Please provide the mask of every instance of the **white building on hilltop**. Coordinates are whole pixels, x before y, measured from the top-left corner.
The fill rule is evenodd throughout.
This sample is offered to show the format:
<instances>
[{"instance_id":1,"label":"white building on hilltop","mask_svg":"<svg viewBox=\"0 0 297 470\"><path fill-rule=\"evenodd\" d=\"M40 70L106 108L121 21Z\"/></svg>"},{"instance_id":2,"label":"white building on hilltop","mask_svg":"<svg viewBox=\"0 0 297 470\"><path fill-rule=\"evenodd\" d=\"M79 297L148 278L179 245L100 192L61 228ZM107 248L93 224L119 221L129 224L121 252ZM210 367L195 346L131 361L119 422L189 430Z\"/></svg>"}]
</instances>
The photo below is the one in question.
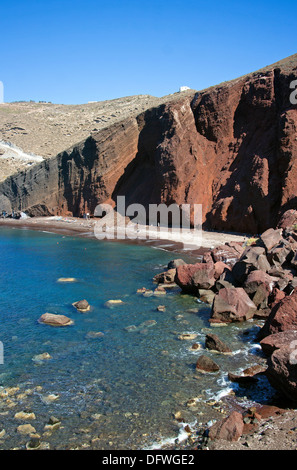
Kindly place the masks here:
<instances>
[{"instance_id":1,"label":"white building on hilltop","mask_svg":"<svg viewBox=\"0 0 297 470\"><path fill-rule=\"evenodd\" d=\"M189 90L191 89L187 86L182 86L179 88L179 92L183 92Z\"/></svg>"}]
</instances>

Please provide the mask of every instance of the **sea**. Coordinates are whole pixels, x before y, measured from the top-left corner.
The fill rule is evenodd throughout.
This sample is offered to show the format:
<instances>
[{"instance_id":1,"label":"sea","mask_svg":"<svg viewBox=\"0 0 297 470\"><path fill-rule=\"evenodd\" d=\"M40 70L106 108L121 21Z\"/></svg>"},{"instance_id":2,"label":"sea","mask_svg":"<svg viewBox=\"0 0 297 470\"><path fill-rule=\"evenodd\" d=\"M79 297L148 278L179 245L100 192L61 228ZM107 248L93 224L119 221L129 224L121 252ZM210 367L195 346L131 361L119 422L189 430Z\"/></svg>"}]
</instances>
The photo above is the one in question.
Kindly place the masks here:
<instances>
[{"instance_id":1,"label":"sea","mask_svg":"<svg viewBox=\"0 0 297 470\"><path fill-rule=\"evenodd\" d=\"M193 262L186 253L177 253L161 245L152 247L149 243L138 244L90 239L31 230L0 228L0 449L25 449L32 436L39 436L43 449L66 449L131 450L173 448L187 439L190 432L223 418L235 401L247 406L256 402L268 402L274 392L264 378L255 384L244 387L228 380L228 371L237 374L251 365L263 363L264 358L255 337L262 324L256 320L215 328L209 322L211 307L193 296L183 294L177 286L167 290L167 294L161 296L151 295L146 297L136 291L143 288L155 290L153 277L166 269L169 261L178 258ZM216 333L233 351L228 355L206 350L204 345L207 332ZM196 371L196 362L201 353L210 356L221 368L217 373L202 374ZM63 314L74 322L69 326L57 327L40 323L39 319L43 313ZM83 313L76 310L72 303L86 298L92 308ZM194 335L192 340L181 340L180 335L187 333ZM72 282L60 282L59 278L72 278ZM110 305L109 300L122 300ZM162 312L156 308L161 305L165 307ZM199 344L196 350L192 348L193 343ZM25 424L33 426L26 430Z\"/></svg>"}]
</instances>

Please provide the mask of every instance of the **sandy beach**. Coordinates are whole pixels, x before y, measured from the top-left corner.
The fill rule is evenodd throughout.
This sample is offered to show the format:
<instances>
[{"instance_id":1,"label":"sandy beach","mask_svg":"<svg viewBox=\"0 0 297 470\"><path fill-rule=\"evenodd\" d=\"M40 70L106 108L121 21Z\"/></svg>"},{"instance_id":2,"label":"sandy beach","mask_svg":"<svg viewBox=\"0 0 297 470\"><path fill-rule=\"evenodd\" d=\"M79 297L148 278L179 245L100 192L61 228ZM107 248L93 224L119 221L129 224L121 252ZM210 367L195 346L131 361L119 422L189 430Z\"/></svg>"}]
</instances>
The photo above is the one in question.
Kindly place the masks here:
<instances>
[{"instance_id":1,"label":"sandy beach","mask_svg":"<svg viewBox=\"0 0 297 470\"><path fill-rule=\"evenodd\" d=\"M178 252L183 252L189 255L199 255L206 250L211 249L229 242L245 243L252 235L234 233L210 231L202 231L198 234L196 244L193 235L193 231L166 231L160 232L160 229L147 226L141 226L137 231L132 229L126 231L126 237L121 233L120 237L111 238L111 234L108 235L108 240L111 241L140 244L144 243L171 251ZM78 236L88 238L96 239L95 228L98 219L87 219L72 217L65 217L54 216L50 217L39 217L19 219L0 219L0 227L27 229L41 231L45 231L60 234L67 236Z\"/></svg>"}]
</instances>

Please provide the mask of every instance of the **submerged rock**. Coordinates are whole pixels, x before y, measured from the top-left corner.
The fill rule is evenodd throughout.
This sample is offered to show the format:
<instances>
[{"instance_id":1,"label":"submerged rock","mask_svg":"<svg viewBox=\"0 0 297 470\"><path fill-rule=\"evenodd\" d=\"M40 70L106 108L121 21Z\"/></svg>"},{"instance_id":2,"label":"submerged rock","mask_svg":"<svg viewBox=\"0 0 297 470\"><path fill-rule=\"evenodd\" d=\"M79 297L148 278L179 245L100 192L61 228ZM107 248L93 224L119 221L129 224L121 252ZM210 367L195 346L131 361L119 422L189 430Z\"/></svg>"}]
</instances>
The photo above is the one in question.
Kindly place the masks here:
<instances>
[{"instance_id":1,"label":"submerged rock","mask_svg":"<svg viewBox=\"0 0 297 470\"><path fill-rule=\"evenodd\" d=\"M97 338L101 338L105 335L104 334L103 332L99 332L91 331L86 334L86 338L93 338L93 339Z\"/></svg>"},{"instance_id":2,"label":"submerged rock","mask_svg":"<svg viewBox=\"0 0 297 470\"><path fill-rule=\"evenodd\" d=\"M166 306L162 305L159 305L157 308L158 311L162 312L166 311Z\"/></svg>"},{"instance_id":3,"label":"submerged rock","mask_svg":"<svg viewBox=\"0 0 297 470\"><path fill-rule=\"evenodd\" d=\"M26 435L34 434L36 433L36 429L30 424L24 424L19 426L18 425L17 431L19 434Z\"/></svg>"},{"instance_id":4,"label":"submerged rock","mask_svg":"<svg viewBox=\"0 0 297 470\"><path fill-rule=\"evenodd\" d=\"M19 420L35 420L36 418L35 414L32 412L26 412L22 411L17 413L16 413L14 417Z\"/></svg>"},{"instance_id":5,"label":"submerged rock","mask_svg":"<svg viewBox=\"0 0 297 470\"><path fill-rule=\"evenodd\" d=\"M181 340L194 340L198 335L194 333L183 333L185 334L178 335L178 339Z\"/></svg>"},{"instance_id":6,"label":"submerged rock","mask_svg":"<svg viewBox=\"0 0 297 470\"><path fill-rule=\"evenodd\" d=\"M75 282L78 280L75 278L70 278L72 277L66 278L60 277L62 278L57 279L57 282L66 282L64 283L71 282Z\"/></svg>"},{"instance_id":7,"label":"submerged rock","mask_svg":"<svg viewBox=\"0 0 297 470\"><path fill-rule=\"evenodd\" d=\"M125 303L123 301L119 299L114 299L116 300L107 300L109 301L105 302L105 306L107 307L111 307L121 305Z\"/></svg>"},{"instance_id":8,"label":"submerged rock","mask_svg":"<svg viewBox=\"0 0 297 470\"><path fill-rule=\"evenodd\" d=\"M41 362L45 360L48 360L52 358L49 353L45 352L46 353L39 354L34 356L32 359L33 362Z\"/></svg>"}]
</instances>

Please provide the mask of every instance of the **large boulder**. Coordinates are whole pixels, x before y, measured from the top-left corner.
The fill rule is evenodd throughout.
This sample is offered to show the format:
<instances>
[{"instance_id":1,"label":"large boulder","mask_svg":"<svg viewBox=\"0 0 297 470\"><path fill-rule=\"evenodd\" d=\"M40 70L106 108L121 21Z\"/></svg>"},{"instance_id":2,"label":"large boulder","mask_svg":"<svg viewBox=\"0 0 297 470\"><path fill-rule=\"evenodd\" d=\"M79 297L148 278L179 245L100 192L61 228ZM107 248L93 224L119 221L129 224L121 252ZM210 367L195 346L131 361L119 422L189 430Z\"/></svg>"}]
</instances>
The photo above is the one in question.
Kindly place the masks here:
<instances>
[{"instance_id":1,"label":"large boulder","mask_svg":"<svg viewBox=\"0 0 297 470\"><path fill-rule=\"evenodd\" d=\"M220 370L220 367L209 357L205 355L201 355L198 359L196 363L196 370L202 372L207 372L211 373L216 372Z\"/></svg>"},{"instance_id":2,"label":"large boulder","mask_svg":"<svg viewBox=\"0 0 297 470\"><path fill-rule=\"evenodd\" d=\"M242 322L251 319L254 315L257 309L256 305L253 302L243 288L234 288L222 288L216 295L213 303L210 321L212 323L219 323Z\"/></svg>"},{"instance_id":3,"label":"large boulder","mask_svg":"<svg viewBox=\"0 0 297 470\"><path fill-rule=\"evenodd\" d=\"M240 437L241 437L243 433L244 427L243 415L237 411L233 411L230 415L222 420L217 422L210 427L208 436L210 440L219 440L234 441L238 441Z\"/></svg>"},{"instance_id":4,"label":"large boulder","mask_svg":"<svg viewBox=\"0 0 297 470\"><path fill-rule=\"evenodd\" d=\"M267 258L269 262L272 266L284 266L290 262L294 256L294 250L292 245L289 241L285 240L281 240L278 244L274 246L271 250L267 252Z\"/></svg>"},{"instance_id":5,"label":"large boulder","mask_svg":"<svg viewBox=\"0 0 297 470\"><path fill-rule=\"evenodd\" d=\"M260 239L264 246L267 252L268 252L280 242L282 238L282 229L275 229L271 228L267 230L260 236Z\"/></svg>"},{"instance_id":6,"label":"large boulder","mask_svg":"<svg viewBox=\"0 0 297 470\"><path fill-rule=\"evenodd\" d=\"M246 280L244 284L244 288L258 309L268 308L268 300L273 288L277 282L278 278L270 276L265 272L258 270L254 270L248 275Z\"/></svg>"},{"instance_id":7,"label":"large boulder","mask_svg":"<svg viewBox=\"0 0 297 470\"><path fill-rule=\"evenodd\" d=\"M53 326L67 326L73 324L73 321L65 315L61 315L49 313L45 313L39 318L39 322L42 323Z\"/></svg>"},{"instance_id":8,"label":"large boulder","mask_svg":"<svg viewBox=\"0 0 297 470\"><path fill-rule=\"evenodd\" d=\"M271 267L266 256L266 252L264 247L258 246L252 246L247 248L242 255L237 263L233 266L232 273L234 278L239 284L243 284L247 277L250 272L254 270L260 270L266 272L268 272Z\"/></svg>"},{"instance_id":9,"label":"large boulder","mask_svg":"<svg viewBox=\"0 0 297 470\"><path fill-rule=\"evenodd\" d=\"M286 396L286 398L293 402L297 402L297 345L295 340L291 344L283 345L280 349L276 349L267 361L268 369L267 367L266 375L271 385L277 390Z\"/></svg>"},{"instance_id":10,"label":"large boulder","mask_svg":"<svg viewBox=\"0 0 297 470\"><path fill-rule=\"evenodd\" d=\"M269 335L284 331L293 330L297 330L297 288L295 288L292 294L287 296L273 307L270 314L267 319L258 336L260 340Z\"/></svg>"},{"instance_id":11,"label":"large boulder","mask_svg":"<svg viewBox=\"0 0 297 470\"><path fill-rule=\"evenodd\" d=\"M295 340L297 345L297 329L295 330L289 330L273 334L268 336L264 338L260 341L260 345L264 354L269 357L274 351L283 347L289 344L293 344L291 343Z\"/></svg>"},{"instance_id":12,"label":"large boulder","mask_svg":"<svg viewBox=\"0 0 297 470\"><path fill-rule=\"evenodd\" d=\"M199 289L209 289L214 286L215 282L214 273L214 263L197 263L195 264L190 264L182 265L177 267L174 282L185 292L192 294L197 295Z\"/></svg>"},{"instance_id":13,"label":"large boulder","mask_svg":"<svg viewBox=\"0 0 297 470\"><path fill-rule=\"evenodd\" d=\"M234 244L230 243L218 246L211 251L212 257L215 262L222 262L229 266L232 266L238 261L244 250L242 246L239 244L235 242Z\"/></svg>"},{"instance_id":14,"label":"large boulder","mask_svg":"<svg viewBox=\"0 0 297 470\"><path fill-rule=\"evenodd\" d=\"M222 353L230 353L233 351L216 335L211 333L207 333L209 334L206 334L205 343L205 348L211 350L216 351Z\"/></svg>"}]
</instances>

